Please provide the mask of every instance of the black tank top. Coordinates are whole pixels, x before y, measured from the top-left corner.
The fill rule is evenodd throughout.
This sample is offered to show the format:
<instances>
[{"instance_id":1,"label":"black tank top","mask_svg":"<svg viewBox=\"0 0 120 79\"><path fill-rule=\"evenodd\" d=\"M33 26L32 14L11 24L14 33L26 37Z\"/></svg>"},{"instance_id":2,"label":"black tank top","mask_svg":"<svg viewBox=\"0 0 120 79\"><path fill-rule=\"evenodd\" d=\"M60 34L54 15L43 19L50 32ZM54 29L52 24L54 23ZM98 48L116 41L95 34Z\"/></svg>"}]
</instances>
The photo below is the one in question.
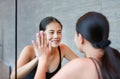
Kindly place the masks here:
<instances>
[{"instance_id":1,"label":"black tank top","mask_svg":"<svg viewBox=\"0 0 120 79\"><path fill-rule=\"evenodd\" d=\"M59 64L57 68L54 72L50 73L46 72L46 79L49 79L59 71L61 67L61 51L59 46L58 45L59 56L60 60ZM34 79L35 74L37 69L37 65L36 67L23 79Z\"/></svg>"}]
</instances>

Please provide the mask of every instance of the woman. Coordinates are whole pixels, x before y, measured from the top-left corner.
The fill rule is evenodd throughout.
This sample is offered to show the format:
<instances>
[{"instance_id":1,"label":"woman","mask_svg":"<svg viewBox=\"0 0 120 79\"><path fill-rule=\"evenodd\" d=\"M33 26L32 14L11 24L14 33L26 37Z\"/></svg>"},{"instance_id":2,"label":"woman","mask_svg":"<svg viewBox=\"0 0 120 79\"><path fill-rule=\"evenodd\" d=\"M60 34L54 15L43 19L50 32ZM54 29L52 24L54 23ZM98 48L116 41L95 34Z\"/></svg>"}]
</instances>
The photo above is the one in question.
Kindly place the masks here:
<instances>
[{"instance_id":1,"label":"woman","mask_svg":"<svg viewBox=\"0 0 120 79\"><path fill-rule=\"evenodd\" d=\"M104 15L100 13L96 12L89 12L79 18L76 24L75 42L77 47L85 56L84 58L77 58L71 61L63 67L60 70L57 74L52 77L52 79L120 79L120 67L119 69L120 63L120 54L116 49L112 48L109 46L111 42L108 40L109 34L109 25L108 21ZM44 51L43 55L39 58L39 62L40 62L44 63L41 66L38 62L38 68L35 77L35 79L45 79L45 75L46 75L44 70L46 70L46 66L47 60L46 56L48 56L51 50L50 48L46 47L49 51ZM45 45L45 42L44 43ZM45 61L42 61L43 60ZM40 74L42 75L39 75Z\"/></svg>"},{"instance_id":2,"label":"woman","mask_svg":"<svg viewBox=\"0 0 120 79\"><path fill-rule=\"evenodd\" d=\"M51 54L49 56L47 65L46 78L48 79L58 72L61 67L61 63L63 59L64 58L65 58L70 61L71 60L77 57L69 47L68 47L64 44L60 44L62 37L62 25L56 18L52 17L47 17L45 18L41 21L41 22L39 26L39 30L42 32L37 33L36 36L36 42L34 41L31 42L35 43L39 43L38 44L40 43L39 40L42 38L39 38L40 34L43 34L43 30L45 32L47 36L45 40L48 41L52 42L51 43L52 51L51 49ZM40 51L36 51L36 48L34 51L34 47L31 45L27 46L26 46L22 51L18 60L17 65L17 78L20 79L33 79L36 72L38 62L38 58L40 57L42 52ZM11 75L11 79L14 79L15 73L15 71L13 71ZM43 40L41 41L42 44L42 41L45 41Z\"/></svg>"}]
</instances>

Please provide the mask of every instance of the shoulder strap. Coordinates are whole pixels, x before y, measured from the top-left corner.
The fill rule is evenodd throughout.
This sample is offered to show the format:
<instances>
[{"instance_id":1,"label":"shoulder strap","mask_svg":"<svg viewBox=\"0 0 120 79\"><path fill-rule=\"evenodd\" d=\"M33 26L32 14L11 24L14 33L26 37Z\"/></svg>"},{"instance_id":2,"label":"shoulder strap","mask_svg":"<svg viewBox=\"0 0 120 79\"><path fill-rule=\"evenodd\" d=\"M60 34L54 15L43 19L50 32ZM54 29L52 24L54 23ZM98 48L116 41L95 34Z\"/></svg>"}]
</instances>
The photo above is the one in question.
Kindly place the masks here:
<instances>
[{"instance_id":1,"label":"shoulder strap","mask_svg":"<svg viewBox=\"0 0 120 79\"><path fill-rule=\"evenodd\" d=\"M60 59L60 64L61 62L61 53L60 46L58 46L59 55Z\"/></svg>"},{"instance_id":2,"label":"shoulder strap","mask_svg":"<svg viewBox=\"0 0 120 79\"><path fill-rule=\"evenodd\" d=\"M95 67L98 75L98 79L100 79L100 74L97 65L96 65L96 62L97 62L99 65L100 66L100 63L96 59L90 57L90 58L93 62L95 64ZM95 62L96 61L96 62Z\"/></svg>"}]
</instances>

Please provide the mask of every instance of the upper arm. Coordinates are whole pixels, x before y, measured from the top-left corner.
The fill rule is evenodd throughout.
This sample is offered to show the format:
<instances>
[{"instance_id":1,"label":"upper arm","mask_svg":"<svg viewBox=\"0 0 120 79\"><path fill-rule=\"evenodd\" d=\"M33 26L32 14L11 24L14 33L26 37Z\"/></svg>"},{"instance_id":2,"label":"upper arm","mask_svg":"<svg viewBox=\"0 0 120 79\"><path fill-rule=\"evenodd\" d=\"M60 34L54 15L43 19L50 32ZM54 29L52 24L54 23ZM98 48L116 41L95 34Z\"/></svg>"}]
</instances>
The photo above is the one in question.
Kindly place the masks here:
<instances>
[{"instance_id":1,"label":"upper arm","mask_svg":"<svg viewBox=\"0 0 120 79\"><path fill-rule=\"evenodd\" d=\"M29 62L34 52L34 50L32 46L28 46L24 47L20 54L20 55L17 62L17 68L18 68L24 65Z\"/></svg>"},{"instance_id":2,"label":"upper arm","mask_svg":"<svg viewBox=\"0 0 120 79\"><path fill-rule=\"evenodd\" d=\"M63 44L61 44L62 52L63 56L68 60L70 61L71 60L78 57L69 47Z\"/></svg>"}]
</instances>

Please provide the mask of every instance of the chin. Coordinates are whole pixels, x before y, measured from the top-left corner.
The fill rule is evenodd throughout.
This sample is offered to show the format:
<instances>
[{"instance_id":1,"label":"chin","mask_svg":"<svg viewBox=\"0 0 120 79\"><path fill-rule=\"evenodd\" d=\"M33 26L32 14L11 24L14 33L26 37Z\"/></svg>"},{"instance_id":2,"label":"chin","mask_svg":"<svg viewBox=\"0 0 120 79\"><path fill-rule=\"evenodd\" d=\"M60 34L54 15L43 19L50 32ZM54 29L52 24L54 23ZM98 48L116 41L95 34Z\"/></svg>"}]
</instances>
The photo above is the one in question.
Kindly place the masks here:
<instances>
[{"instance_id":1,"label":"chin","mask_svg":"<svg viewBox=\"0 0 120 79\"><path fill-rule=\"evenodd\" d=\"M52 47L58 47L60 45L58 44L52 44Z\"/></svg>"}]
</instances>

